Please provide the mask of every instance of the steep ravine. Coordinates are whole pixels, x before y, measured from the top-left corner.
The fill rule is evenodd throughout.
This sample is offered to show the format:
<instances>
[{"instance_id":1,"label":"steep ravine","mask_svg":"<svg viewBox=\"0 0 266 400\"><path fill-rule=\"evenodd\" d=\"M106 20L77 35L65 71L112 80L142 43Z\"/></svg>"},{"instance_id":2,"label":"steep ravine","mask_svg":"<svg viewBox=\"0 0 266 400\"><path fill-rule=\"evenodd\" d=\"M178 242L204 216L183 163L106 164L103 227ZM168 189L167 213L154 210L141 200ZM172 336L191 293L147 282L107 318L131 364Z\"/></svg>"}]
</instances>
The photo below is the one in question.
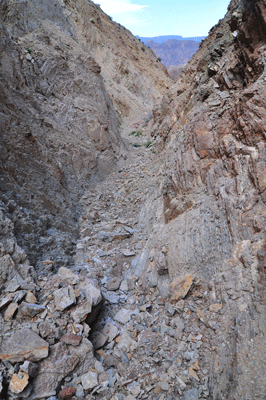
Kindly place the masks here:
<instances>
[{"instance_id":1,"label":"steep ravine","mask_svg":"<svg viewBox=\"0 0 266 400\"><path fill-rule=\"evenodd\" d=\"M265 1L232 0L224 19L213 28L183 72L178 83L168 90L169 79L148 49L143 50L129 33L114 23L91 1L18 2L11 0L1 4L1 109L0 312L0 395L3 399L152 400L251 400L265 397L265 229L265 32ZM155 99L168 92L153 110L153 122L148 114Z\"/></svg>"}]
</instances>

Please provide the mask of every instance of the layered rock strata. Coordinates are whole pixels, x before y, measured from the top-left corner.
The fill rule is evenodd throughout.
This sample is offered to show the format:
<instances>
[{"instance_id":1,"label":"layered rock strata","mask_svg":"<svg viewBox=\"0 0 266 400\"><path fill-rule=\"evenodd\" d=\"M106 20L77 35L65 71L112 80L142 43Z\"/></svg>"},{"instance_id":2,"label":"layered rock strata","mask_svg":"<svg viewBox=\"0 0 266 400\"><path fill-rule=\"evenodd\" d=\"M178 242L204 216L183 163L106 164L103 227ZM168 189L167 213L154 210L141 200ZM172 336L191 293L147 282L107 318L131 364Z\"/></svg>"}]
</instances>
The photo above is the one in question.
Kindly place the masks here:
<instances>
[{"instance_id":1,"label":"layered rock strata","mask_svg":"<svg viewBox=\"0 0 266 400\"><path fill-rule=\"evenodd\" d=\"M141 214L147 225L152 223L154 231L138 263L138 271L135 267L129 273L143 274L144 270L151 286L159 285L163 296L168 297L170 283L175 279L184 279L188 274L208 295L208 300L191 305L191 310L198 313L200 319L206 326L211 302L222 306L216 324L210 327L213 331L208 359L213 368L209 383L211 399L260 399L264 394L264 381L263 374L265 359L265 306L264 295L265 271L265 101L266 81L265 68L265 1L231 1L226 17L214 27L182 74L178 82L154 111L154 124L152 135L161 151L161 167L160 189L151 191L149 199ZM154 258L154 248L163 255ZM164 275L160 272L162 268L160 260L164 260Z\"/></svg>"}]
</instances>

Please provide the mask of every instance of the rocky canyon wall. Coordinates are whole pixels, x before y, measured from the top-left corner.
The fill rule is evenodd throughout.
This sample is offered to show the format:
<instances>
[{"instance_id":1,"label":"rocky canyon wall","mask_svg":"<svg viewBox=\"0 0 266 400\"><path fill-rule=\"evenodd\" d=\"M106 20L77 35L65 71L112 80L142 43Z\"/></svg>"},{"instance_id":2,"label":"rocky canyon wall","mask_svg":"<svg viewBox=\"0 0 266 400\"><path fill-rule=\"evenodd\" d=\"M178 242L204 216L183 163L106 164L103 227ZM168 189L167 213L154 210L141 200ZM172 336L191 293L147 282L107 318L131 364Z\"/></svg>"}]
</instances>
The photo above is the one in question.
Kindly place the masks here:
<instances>
[{"instance_id":1,"label":"rocky canyon wall","mask_svg":"<svg viewBox=\"0 0 266 400\"><path fill-rule=\"evenodd\" d=\"M265 40L266 5L264 0L252 1L231 1L225 18L213 28L183 72L177 84L173 86L162 102L154 111L154 123L152 134L160 151L161 173L151 189L141 216L143 225L153 227L153 232L145 249L130 272L139 275L146 273L146 279L150 286L158 286L162 296L166 298L173 289L183 282L195 282L187 298L192 314L198 316L199 322L211 332L204 354L205 362L213 365L209 383L210 399L262 399L265 395L265 381L263 375L266 348L265 337L265 231L266 227L265 210L265 150L265 98L266 86L265 57L266 53ZM218 303L219 313L213 312ZM202 294L196 294L200 287Z\"/></svg>"},{"instance_id":2,"label":"rocky canyon wall","mask_svg":"<svg viewBox=\"0 0 266 400\"><path fill-rule=\"evenodd\" d=\"M1 1L1 97L1 197L5 211L15 224L15 232L21 245L25 247L32 262L38 259L53 259L57 266L70 262L74 244L78 233L77 222L79 214L77 207L78 200L87 188L99 182L116 169L123 161L126 149L118 131L118 117L132 113L136 94L142 86L138 107L142 107L146 97L150 95L146 110L151 110L154 96L158 96L165 91L170 79L164 72L151 51L149 55L142 51L138 40L122 27L116 24L91 1L37 1ZM118 80L126 81L118 85L114 79L115 73ZM125 97L125 103L121 103L119 96ZM116 111L109 94L117 106ZM135 59L132 64L128 59ZM150 78L143 73L142 68ZM124 92L131 93L131 97Z\"/></svg>"}]
</instances>

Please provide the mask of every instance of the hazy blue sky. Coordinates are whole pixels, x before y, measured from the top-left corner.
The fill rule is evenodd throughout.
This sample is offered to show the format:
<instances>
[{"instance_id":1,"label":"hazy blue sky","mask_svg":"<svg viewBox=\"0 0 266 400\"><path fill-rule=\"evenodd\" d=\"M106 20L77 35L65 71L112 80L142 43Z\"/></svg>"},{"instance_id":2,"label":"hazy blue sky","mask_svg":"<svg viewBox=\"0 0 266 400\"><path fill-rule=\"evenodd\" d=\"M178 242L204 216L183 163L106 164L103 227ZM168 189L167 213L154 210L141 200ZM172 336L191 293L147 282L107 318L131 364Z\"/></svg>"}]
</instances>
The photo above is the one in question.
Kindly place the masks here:
<instances>
[{"instance_id":1,"label":"hazy blue sky","mask_svg":"<svg viewBox=\"0 0 266 400\"><path fill-rule=\"evenodd\" d=\"M135 35L151 37L151 36L170 35L181 35L185 37L194 36L205 36L212 27L225 15L229 0L205 0L201 1L197 0L95 0L108 15L112 16L114 20L127 28Z\"/></svg>"}]
</instances>

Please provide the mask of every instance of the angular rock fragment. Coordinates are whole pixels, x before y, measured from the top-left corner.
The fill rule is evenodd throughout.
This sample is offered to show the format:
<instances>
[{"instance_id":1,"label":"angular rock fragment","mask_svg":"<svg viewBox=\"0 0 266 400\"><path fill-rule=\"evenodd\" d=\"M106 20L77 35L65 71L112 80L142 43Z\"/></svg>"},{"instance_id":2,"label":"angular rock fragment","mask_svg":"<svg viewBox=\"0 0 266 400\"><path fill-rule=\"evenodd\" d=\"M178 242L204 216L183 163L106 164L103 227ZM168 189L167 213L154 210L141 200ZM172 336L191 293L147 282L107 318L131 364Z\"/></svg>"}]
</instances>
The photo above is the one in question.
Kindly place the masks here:
<instances>
[{"instance_id":1,"label":"angular rock fragment","mask_svg":"<svg viewBox=\"0 0 266 400\"><path fill-rule=\"evenodd\" d=\"M62 281L66 281L69 285L76 285L79 281L79 277L73 272L69 269L64 267L61 267L58 272L58 274Z\"/></svg>"},{"instance_id":2,"label":"angular rock fragment","mask_svg":"<svg viewBox=\"0 0 266 400\"><path fill-rule=\"evenodd\" d=\"M94 389L98 384L98 374L94 372L90 371L89 372L81 376L81 380L84 390Z\"/></svg>"},{"instance_id":3,"label":"angular rock fragment","mask_svg":"<svg viewBox=\"0 0 266 400\"><path fill-rule=\"evenodd\" d=\"M75 307L71 312L71 316L76 323L79 323L85 320L88 314L91 313L92 309L92 300L90 296L86 296L86 299L80 304Z\"/></svg>"},{"instance_id":4,"label":"angular rock fragment","mask_svg":"<svg viewBox=\"0 0 266 400\"><path fill-rule=\"evenodd\" d=\"M212 304L211 306L210 304L209 310L212 312L216 312L220 311L223 307L223 305L221 304Z\"/></svg>"},{"instance_id":5,"label":"angular rock fragment","mask_svg":"<svg viewBox=\"0 0 266 400\"><path fill-rule=\"evenodd\" d=\"M83 290L86 294L90 296L92 300L92 304L93 306L97 306L101 301L102 299L102 295L100 289L97 284L92 279L86 278L79 282L78 286L78 290Z\"/></svg>"},{"instance_id":6,"label":"angular rock fragment","mask_svg":"<svg viewBox=\"0 0 266 400\"><path fill-rule=\"evenodd\" d=\"M114 319L122 324L124 324L128 322L131 318L131 317L134 312L131 310L127 310L129 309L122 308L114 317Z\"/></svg>"},{"instance_id":7,"label":"angular rock fragment","mask_svg":"<svg viewBox=\"0 0 266 400\"><path fill-rule=\"evenodd\" d=\"M81 336L70 333L67 334L61 337L60 341L70 345L77 346L79 345L82 338L81 337Z\"/></svg>"},{"instance_id":8,"label":"angular rock fragment","mask_svg":"<svg viewBox=\"0 0 266 400\"><path fill-rule=\"evenodd\" d=\"M1 257L0 258L0 285L3 285L6 281L11 279L17 274L15 269L15 265L14 262L9 254L8 254Z\"/></svg>"},{"instance_id":9,"label":"angular rock fragment","mask_svg":"<svg viewBox=\"0 0 266 400\"><path fill-rule=\"evenodd\" d=\"M19 307L18 310L17 318L20 319L28 318L32 319L33 318L38 314L44 311L45 309L45 307L41 305L39 305L32 303L22 302Z\"/></svg>"},{"instance_id":10,"label":"angular rock fragment","mask_svg":"<svg viewBox=\"0 0 266 400\"><path fill-rule=\"evenodd\" d=\"M115 291L119 288L121 281L122 280L118 277L114 277L110 279L109 279L107 283L106 284L106 288L110 291Z\"/></svg>"},{"instance_id":11,"label":"angular rock fragment","mask_svg":"<svg viewBox=\"0 0 266 400\"><path fill-rule=\"evenodd\" d=\"M27 373L30 377L35 377L37 373L38 369L38 365L32 362L27 360L28 361L24 361L24 363L20 366L20 370Z\"/></svg>"},{"instance_id":12,"label":"angular rock fragment","mask_svg":"<svg viewBox=\"0 0 266 400\"><path fill-rule=\"evenodd\" d=\"M108 341L110 342L115 339L119 332L117 328L113 323L109 322L107 322L104 327L102 333L106 336L108 336Z\"/></svg>"},{"instance_id":13,"label":"angular rock fragment","mask_svg":"<svg viewBox=\"0 0 266 400\"><path fill-rule=\"evenodd\" d=\"M39 365L39 370L38 374L33 382L33 391L31 395L31 400L46 398L50 396L55 396L59 385L63 378L65 378L70 372L74 370L79 361L78 357L74 355L70 355L67 349L66 344L60 342L51 347L51 351L49 357L42 361Z\"/></svg>"},{"instance_id":14,"label":"angular rock fragment","mask_svg":"<svg viewBox=\"0 0 266 400\"><path fill-rule=\"evenodd\" d=\"M105 343L107 342L108 338L107 336L98 331L97 331L93 333L90 338L93 345L96 350L104 346Z\"/></svg>"},{"instance_id":15,"label":"angular rock fragment","mask_svg":"<svg viewBox=\"0 0 266 400\"><path fill-rule=\"evenodd\" d=\"M12 393L17 394L21 393L25 388L28 384L29 376L26 372L19 372L18 374L14 374L11 379L9 386L9 389Z\"/></svg>"},{"instance_id":16,"label":"angular rock fragment","mask_svg":"<svg viewBox=\"0 0 266 400\"><path fill-rule=\"evenodd\" d=\"M4 320L7 321L8 321L13 318L13 317L15 313L18 308L18 307L17 303L13 303L9 304L4 314Z\"/></svg>"},{"instance_id":17,"label":"angular rock fragment","mask_svg":"<svg viewBox=\"0 0 266 400\"><path fill-rule=\"evenodd\" d=\"M126 330L122 333L120 340L118 344L118 348L122 349L121 350L125 349L127 351L132 351L136 349L138 345L138 343L134 340L131 337Z\"/></svg>"},{"instance_id":18,"label":"angular rock fragment","mask_svg":"<svg viewBox=\"0 0 266 400\"><path fill-rule=\"evenodd\" d=\"M60 398L63 400L71 400L74 395L75 397L76 392L76 388L72 387L68 388L63 388L60 392Z\"/></svg>"},{"instance_id":19,"label":"angular rock fragment","mask_svg":"<svg viewBox=\"0 0 266 400\"><path fill-rule=\"evenodd\" d=\"M34 303L34 305L37 301L37 300L34 294L30 291L30 292L27 293L25 300L27 303Z\"/></svg>"},{"instance_id":20,"label":"angular rock fragment","mask_svg":"<svg viewBox=\"0 0 266 400\"><path fill-rule=\"evenodd\" d=\"M72 287L70 285L69 287L56 290L53 294L56 307L57 310L62 311L63 311L72 305L75 304L75 295Z\"/></svg>"},{"instance_id":21,"label":"angular rock fragment","mask_svg":"<svg viewBox=\"0 0 266 400\"><path fill-rule=\"evenodd\" d=\"M192 276L188 275L185 276L180 278L175 279L175 280L171 283L169 288L171 297L171 302L174 303L180 300L181 299L185 298L192 286L194 279Z\"/></svg>"},{"instance_id":22,"label":"angular rock fragment","mask_svg":"<svg viewBox=\"0 0 266 400\"><path fill-rule=\"evenodd\" d=\"M48 350L49 346L47 342L41 338L35 333L31 329L23 328L15 333L7 339L2 340L0 348L0 358L3 362L6 360L12 363L17 362L22 362L25 360L29 360L33 362L36 362L48 356Z\"/></svg>"},{"instance_id":23,"label":"angular rock fragment","mask_svg":"<svg viewBox=\"0 0 266 400\"><path fill-rule=\"evenodd\" d=\"M0 301L0 310L5 307L10 303L12 302L12 297L8 296L3 297Z\"/></svg>"}]
</instances>

